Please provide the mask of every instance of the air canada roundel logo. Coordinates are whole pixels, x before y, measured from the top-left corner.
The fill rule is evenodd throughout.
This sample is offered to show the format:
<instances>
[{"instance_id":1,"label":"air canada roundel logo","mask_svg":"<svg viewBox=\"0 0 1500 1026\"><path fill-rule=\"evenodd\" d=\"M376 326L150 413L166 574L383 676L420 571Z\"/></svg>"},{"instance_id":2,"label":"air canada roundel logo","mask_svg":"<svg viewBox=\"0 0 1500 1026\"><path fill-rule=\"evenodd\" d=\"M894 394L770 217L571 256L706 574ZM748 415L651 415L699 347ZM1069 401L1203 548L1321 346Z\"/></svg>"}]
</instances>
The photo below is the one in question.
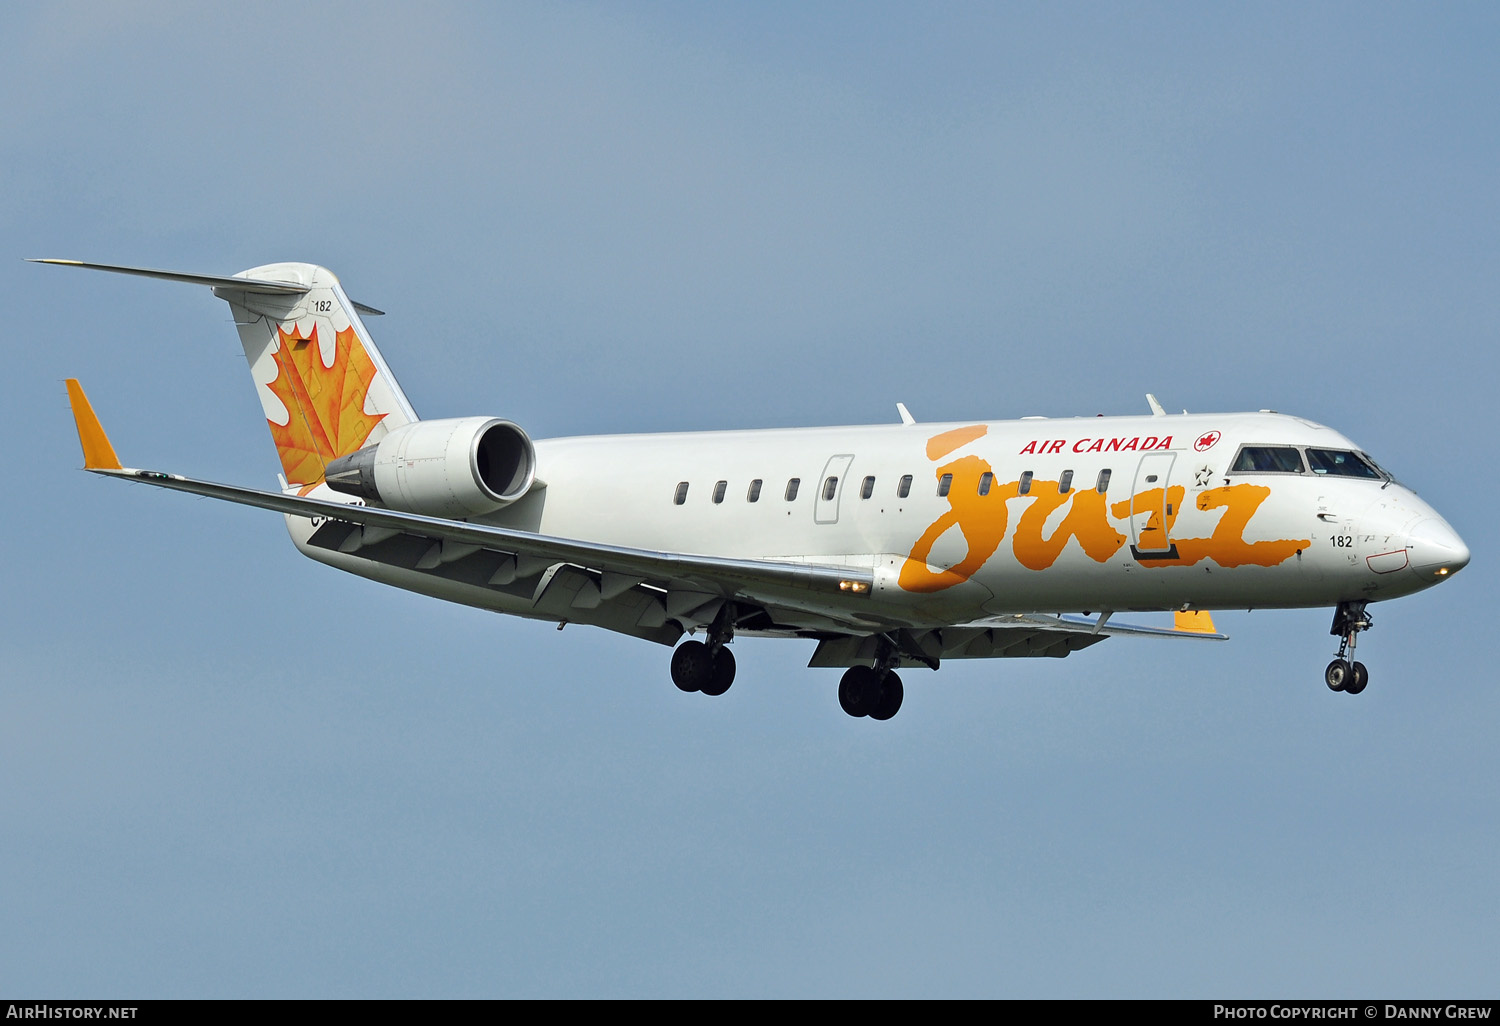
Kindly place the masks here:
<instances>
[{"instance_id":1,"label":"air canada roundel logo","mask_svg":"<svg viewBox=\"0 0 1500 1026\"><path fill-rule=\"evenodd\" d=\"M1195 441L1194 446L1195 450L1201 452L1205 451L1213 447L1220 440L1221 434L1216 430L1212 430L1200 435Z\"/></svg>"}]
</instances>

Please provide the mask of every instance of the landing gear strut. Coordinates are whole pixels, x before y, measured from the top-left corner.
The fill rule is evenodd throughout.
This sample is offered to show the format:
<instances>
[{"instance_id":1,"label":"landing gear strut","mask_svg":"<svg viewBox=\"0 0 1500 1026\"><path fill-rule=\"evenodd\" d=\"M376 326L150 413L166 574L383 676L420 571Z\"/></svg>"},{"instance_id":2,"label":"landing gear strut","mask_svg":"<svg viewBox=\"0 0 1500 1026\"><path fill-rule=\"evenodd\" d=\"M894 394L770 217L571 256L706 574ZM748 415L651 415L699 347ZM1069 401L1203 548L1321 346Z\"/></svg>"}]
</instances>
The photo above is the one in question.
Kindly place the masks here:
<instances>
[{"instance_id":1,"label":"landing gear strut","mask_svg":"<svg viewBox=\"0 0 1500 1026\"><path fill-rule=\"evenodd\" d=\"M1325 670L1325 681L1330 690L1359 695L1368 684L1368 670L1362 662L1352 661L1358 633L1370 629L1372 622L1365 610L1367 604L1363 601L1340 603L1336 608L1330 633L1340 639L1338 654Z\"/></svg>"},{"instance_id":2,"label":"landing gear strut","mask_svg":"<svg viewBox=\"0 0 1500 1026\"><path fill-rule=\"evenodd\" d=\"M838 691L839 702L844 711L851 716L885 720L892 718L900 708L904 697L904 690L901 680L894 668L901 660L894 646L882 637L874 667L856 666L846 671L841 680Z\"/></svg>"},{"instance_id":3,"label":"landing gear strut","mask_svg":"<svg viewBox=\"0 0 1500 1026\"><path fill-rule=\"evenodd\" d=\"M733 654L724 646L732 639L735 616L733 604L726 602L708 629L706 642L690 640L681 644L674 652L671 663L671 674L674 684L683 692L699 692L712 696L723 695L732 684L736 673L736 664Z\"/></svg>"}]
</instances>

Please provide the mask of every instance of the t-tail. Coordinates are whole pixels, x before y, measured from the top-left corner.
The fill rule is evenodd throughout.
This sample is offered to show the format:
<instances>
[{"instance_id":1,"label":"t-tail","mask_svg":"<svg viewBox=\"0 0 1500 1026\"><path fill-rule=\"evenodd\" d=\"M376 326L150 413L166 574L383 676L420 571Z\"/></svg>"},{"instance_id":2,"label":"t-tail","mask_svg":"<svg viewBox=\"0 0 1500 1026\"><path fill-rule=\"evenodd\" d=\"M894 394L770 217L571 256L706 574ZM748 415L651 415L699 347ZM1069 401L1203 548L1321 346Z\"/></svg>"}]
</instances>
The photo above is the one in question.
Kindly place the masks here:
<instances>
[{"instance_id":1,"label":"t-tail","mask_svg":"<svg viewBox=\"0 0 1500 1026\"><path fill-rule=\"evenodd\" d=\"M332 271L307 263L270 263L229 277L63 260L38 261L210 286L230 306L288 487L304 494L323 482L329 463L383 439L390 431L419 419L371 340L360 315L381 312L349 300Z\"/></svg>"}]
</instances>

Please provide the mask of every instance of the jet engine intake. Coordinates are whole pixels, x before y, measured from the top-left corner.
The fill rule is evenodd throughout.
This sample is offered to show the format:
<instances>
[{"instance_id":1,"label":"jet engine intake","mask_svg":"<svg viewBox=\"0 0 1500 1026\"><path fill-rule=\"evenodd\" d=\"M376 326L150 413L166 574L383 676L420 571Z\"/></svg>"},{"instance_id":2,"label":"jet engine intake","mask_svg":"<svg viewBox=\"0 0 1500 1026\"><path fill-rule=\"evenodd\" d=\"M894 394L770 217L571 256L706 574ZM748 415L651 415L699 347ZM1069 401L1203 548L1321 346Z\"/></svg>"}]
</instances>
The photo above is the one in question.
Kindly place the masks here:
<instances>
[{"instance_id":1,"label":"jet engine intake","mask_svg":"<svg viewBox=\"0 0 1500 1026\"><path fill-rule=\"evenodd\" d=\"M524 496L535 480L535 449L527 434L516 424L495 418L475 417L420 421L397 428L379 442L329 463L324 477L329 487L390 509L445 518L463 518L492 512Z\"/></svg>"}]
</instances>

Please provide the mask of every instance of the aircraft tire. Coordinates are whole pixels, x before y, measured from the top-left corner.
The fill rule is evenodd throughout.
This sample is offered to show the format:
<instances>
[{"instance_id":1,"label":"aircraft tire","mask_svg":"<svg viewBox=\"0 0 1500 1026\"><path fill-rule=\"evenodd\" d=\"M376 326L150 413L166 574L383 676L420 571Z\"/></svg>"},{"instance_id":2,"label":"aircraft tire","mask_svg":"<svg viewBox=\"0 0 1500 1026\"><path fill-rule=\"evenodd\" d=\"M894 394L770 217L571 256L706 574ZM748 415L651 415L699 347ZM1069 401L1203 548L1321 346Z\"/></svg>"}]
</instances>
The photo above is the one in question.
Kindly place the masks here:
<instances>
[{"instance_id":1,"label":"aircraft tire","mask_svg":"<svg viewBox=\"0 0 1500 1026\"><path fill-rule=\"evenodd\" d=\"M869 715L873 719L882 721L891 719L900 709L904 695L904 688L899 675L894 671L888 671L881 682L878 697Z\"/></svg>"},{"instance_id":2,"label":"aircraft tire","mask_svg":"<svg viewBox=\"0 0 1500 1026\"><path fill-rule=\"evenodd\" d=\"M1325 682L1330 690L1337 692L1344 691L1352 676L1352 669L1348 661L1341 658L1337 658L1329 663L1325 671Z\"/></svg>"},{"instance_id":3,"label":"aircraft tire","mask_svg":"<svg viewBox=\"0 0 1500 1026\"><path fill-rule=\"evenodd\" d=\"M838 694L840 705L847 714L854 717L868 716L878 700L880 691L879 678L873 668L865 666L856 666L847 670L841 679Z\"/></svg>"},{"instance_id":4,"label":"aircraft tire","mask_svg":"<svg viewBox=\"0 0 1500 1026\"><path fill-rule=\"evenodd\" d=\"M1364 664L1356 661L1352 665L1350 677L1344 687L1345 692L1353 695L1361 693L1368 684L1368 671Z\"/></svg>"},{"instance_id":5,"label":"aircraft tire","mask_svg":"<svg viewBox=\"0 0 1500 1026\"><path fill-rule=\"evenodd\" d=\"M736 667L735 658L729 650L721 647L717 653L713 655L709 677L702 685L700 689L703 694L713 696L723 695L734 682Z\"/></svg>"},{"instance_id":6,"label":"aircraft tire","mask_svg":"<svg viewBox=\"0 0 1500 1026\"><path fill-rule=\"evenodd\" d=\"M708 646L701 642L690 640L680 645L674 652L671 662L671 674L674 684L683 692L695 692L701 690L705 682L710 681L712 674L713 660Z\"/></svg>"}]
</instances>

